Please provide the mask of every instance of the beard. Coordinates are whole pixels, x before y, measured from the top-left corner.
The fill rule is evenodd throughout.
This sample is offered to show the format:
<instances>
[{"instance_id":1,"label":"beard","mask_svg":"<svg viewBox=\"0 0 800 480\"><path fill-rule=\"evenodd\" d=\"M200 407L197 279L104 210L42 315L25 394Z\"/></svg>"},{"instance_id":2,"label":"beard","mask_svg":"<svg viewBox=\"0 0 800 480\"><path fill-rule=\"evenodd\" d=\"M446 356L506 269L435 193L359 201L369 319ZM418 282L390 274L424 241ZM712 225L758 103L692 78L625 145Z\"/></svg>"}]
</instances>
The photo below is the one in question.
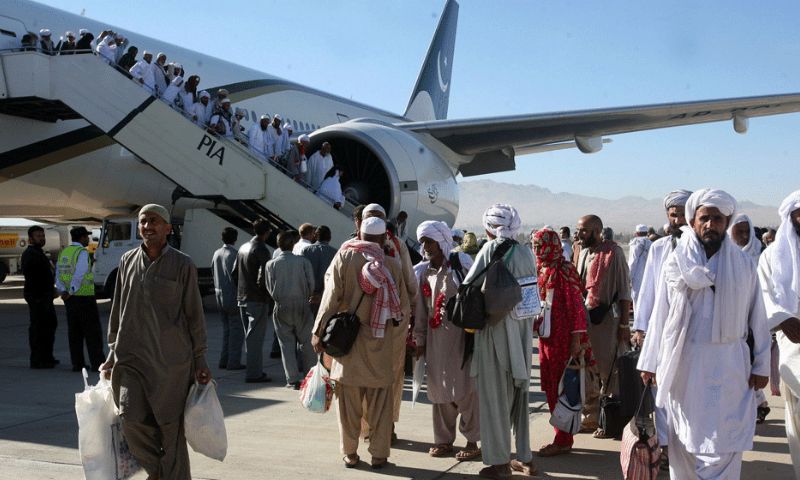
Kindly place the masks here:
<instances>
[{"instance_id":1,"label":"beard","mask_svg":"<svg viewBox=\"0 0 800 480\"><path fill-rule=\"evenodd\" d=\"M719 251L723 242L725 238L725 234L716 236L708 237L701 237L701 241L704 246L707 250Z\"/></svg>"}]
</instances>

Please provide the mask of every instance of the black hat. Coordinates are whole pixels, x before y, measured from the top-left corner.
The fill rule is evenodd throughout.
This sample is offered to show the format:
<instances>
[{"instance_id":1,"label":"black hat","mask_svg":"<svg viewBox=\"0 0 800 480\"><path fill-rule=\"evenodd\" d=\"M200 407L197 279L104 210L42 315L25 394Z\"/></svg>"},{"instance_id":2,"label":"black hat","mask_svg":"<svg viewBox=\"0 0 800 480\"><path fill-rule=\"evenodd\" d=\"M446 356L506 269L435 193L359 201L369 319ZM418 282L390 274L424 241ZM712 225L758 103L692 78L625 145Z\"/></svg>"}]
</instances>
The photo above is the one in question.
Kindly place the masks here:
<instances>
[{"instance_id":1,"label":"black hat","mask_svg":"<svg viewBox=\"0 0 800 480\"><path fill-rule=\"evenodd\" d=\"M86 235L90 235L90 232L83 226L77 226L79 227L75 227L70 230L70 234L73 239L77 239L82 237Z\"/></svg>"}]
</instances>

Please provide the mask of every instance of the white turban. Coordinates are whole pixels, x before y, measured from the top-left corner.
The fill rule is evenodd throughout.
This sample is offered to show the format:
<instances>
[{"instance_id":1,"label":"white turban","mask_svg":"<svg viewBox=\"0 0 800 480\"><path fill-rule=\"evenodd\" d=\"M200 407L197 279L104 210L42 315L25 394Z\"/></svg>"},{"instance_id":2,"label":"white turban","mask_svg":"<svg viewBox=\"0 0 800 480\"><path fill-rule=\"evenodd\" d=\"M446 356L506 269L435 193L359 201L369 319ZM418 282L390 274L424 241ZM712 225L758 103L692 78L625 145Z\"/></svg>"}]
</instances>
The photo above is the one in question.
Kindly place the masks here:
<instances>
[{"instance_id":1,"label":"white turban","mask_svg":"<svg viewBox=\"0 0 800 480\"><path fill-rule=\"evenodd\" d=\"M304 134L303 134L298 137L298 141L302 143L306 143L310 142L310 138L308 135Z\"/></svg>"},{"instance_id":2,"label":"white turban","mask_svg":"<svg viewBox=\"0 0 800 480\"><path fill-rule=\"evenodd\" d=\"M487 209L483 215L483 225L486 230L497 237L512 239L518 234L521 227L521 221L517 210L512 206L504 204L495 204Z\"/></svg>"},{"instance_id":3,"label":"white turban","mask_svg":"<svg viewBox=\"0 0 800 480\"><path fill-rule=\"evenodd\" d=\"M204 90L200 92L199 97L200 98L209 98L210 100L210 94L206 91Z\"/></svg>"},{"instance_id":4,"label":"white turban","mask_svg":"<svg viewBox=\"0 0 800 480\"><path fill-rule=\"evenodd\" d=\"M40 29L39 34L44 37L49 36L51 36L51 32L49 29L43 28L44 29Z\"/></svg>"},{"instance_id":5,"label":"white turban","mask_svg":"<svg viewBox=\"0 0 800 480\"><path fill-rule=\"evenodd\" d=\"M776 302L787 312L796 312L800 295L800 239L795 230L790 217L791 213L800 208L800 189L792 193L784 199L779 208L778 212L781 219L781 223L777 231L775 241L769 246L773 250L776 261L772 263Z\"/></svg>"},{"instance_id":6,"label":"white turban","mask_svg":"<svg viewBox=\"0 0 800 480\"><path fill-rule=\"evenodd\" d=\"M727 233L736 244L732 234L734 226L740 223L747 223L749 227L749 240L747 244L740 248L749 255L756 261L757 261L762 249L762 245L759 239L756 237L754 225L750 219L746 214L740 213L735 216L731 222L729 227Z\"/></svg>"},{"instance_id":7,"label":"white turban","mask_svg":"<svg viewBox=\"0 0 800 480\"><path fill-rule=\"evenodd\" d=\"M386 233L386 224L384 220L380 218L376 217L371 217L366 219L361 223L360 232L365 234L372 235L381 235Z\"/></svg>"},{"instance_id":8,"label":"white turban","mask_svg":"<svg viewBox=\"0 0 800 480\"><path fill-rule=\"evenodd\" d=\"M416 229L417 240L421 242L421 238L425 237L429 238L437 242L444 256L447 256L453 247L452 234L451 230L446 223L439 221L432 221L428 220L421 223Z\"/></svg>"},{"instance_id":9,"label":"white turban","mask_svg":"<svg viewBox=\"0 0 800 480\"><path fill-rule=\"evenodd\" d=\"M635 232L640 233L647 233L648 231L648 226L644 224L637 224L635 228Z\"/></svg>"},{"instance_id":10,"label":"white turban","mask_svg":"<svg viewBox=\"0 0 800 480\"><path fill-rule=\"evenodd\" d=\"M386 216L386 212L382 206L376 203L373 203L369 204L363 209L362 214L362 218L364 218L364 214L368 212L379 212L385 216Z\"/></svg>"},{"instance_id":11,"label":"white turban","mask_svg":"<svg viewBox=\"0 0 800 480\"><path fill-rule=\"evenodd\" d=\"M88 29L82 28L79 31L79 35L83 36L84 35L88 33L89 33Z\"/></svg>"},{"instance_id":12,"label":"white turban","mask_svg":"<svg viewBox=\"0 0 800 480\"><path fill-rule=\"evenodd\" d=\"M665 211L672 207L679 206L685 206L688 199L692 192L688 190L679 189L671 192L666 195L664 199L664 203Z\"/></svg>"},{"instance_id":13,"label":"white turban","mask_svg":"<svg viewBox=\"0 0 800 480\"><path fill-rule=\"evenodd\" d=\"M722 190L716 189L709 189L707 188L696 191L690 195L686 203L686 220L693 220L695 216L696 210L702 206L715 207L726 217L735 215L737 207L737 203L733 196Z\"/></svg>"},{"instance_id":14,"label":"white turban","mask_svg":"<svg viewBox=\"0 0 800 480\"><path fill-rule=\"evenodd\" d=\"M463 239L466 232L465 231L461 229L453 228L451 231L451 237L455 238L459 238Z\"/></svg>"}]
</instances>

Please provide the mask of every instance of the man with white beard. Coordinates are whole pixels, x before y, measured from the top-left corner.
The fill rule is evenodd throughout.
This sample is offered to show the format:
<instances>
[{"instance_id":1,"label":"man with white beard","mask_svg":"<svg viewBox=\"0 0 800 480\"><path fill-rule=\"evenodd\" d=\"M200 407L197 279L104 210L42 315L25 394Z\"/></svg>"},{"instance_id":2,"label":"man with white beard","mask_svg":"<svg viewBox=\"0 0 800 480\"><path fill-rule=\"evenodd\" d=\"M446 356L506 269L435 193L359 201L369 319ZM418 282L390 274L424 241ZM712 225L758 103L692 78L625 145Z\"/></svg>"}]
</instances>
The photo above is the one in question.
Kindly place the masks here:
<instances>
[{"instance_id":1,"label":"man with white beard","mask_svg":"<svg viewBox=\"0 0 800 480\"><path fill-rule=\"evenodd\" d=\"M765 309L755 265L725 233L736 211L736 200L722 190L703 189L693 193L686 203L686 214L689 224L663 267L663 285L656 297L656 302L638 365L644 383L658 381L657 405L666 408L669 424L669 452L670 476L674 479L735 479L740 477L743 451L752 449L755 426L752 415L756 407L753 390L765 387L768 382L770 337L766 324ZM752 332L752 348L747 343L748 331Z\"/></svg>"},{"instance_id":2,"label":"man with white beard","mask_svg":"<svg viewBox=\"0 0 800 480\"><path fill-rule=\"evenodd\" d=\"M685 214L685 205L692 192L685 190L673 190L664 197L664 207L669 221L668 228L669 235L656 240L650 248L636 301L634 305L634 329L633 342L639 346L643 343L655 302L656 292L663 287L662 267L675 247L683 232L680 228L687 224ZM668 426L666 410L662 408L657 408L655 413L656 429L661 450L662 469L668 467ZM654 396L658 389L653 388Z\"/></svg>"},{"instance_id":3,"label":"man with white beard","mask_svg":"<svg viewBox=\"0 0 800 480\"><path fill-rule=\"evenodd\" d=\"M786 415L785 420L787 436L796 477L800 479L800 189L785 198L779 208L781 224L775 236L775 241L769 245L760 258L758 266L758 272L766 308L768 328L775 329L780 352L780 373L786 405Z\"/></svg>"},{"instance_id":4,"label":"man with white beard","mask_svg":"<svg viewBox=\"0 0 800 480\"><path fill-rule=\"evenodd\" d=\"M254 123L248 131L249 150L261 160L266 161L272 154L272 148L268 141L268 137L269 115L262 115L258 123Z\"/></svg>"}]
</instances>

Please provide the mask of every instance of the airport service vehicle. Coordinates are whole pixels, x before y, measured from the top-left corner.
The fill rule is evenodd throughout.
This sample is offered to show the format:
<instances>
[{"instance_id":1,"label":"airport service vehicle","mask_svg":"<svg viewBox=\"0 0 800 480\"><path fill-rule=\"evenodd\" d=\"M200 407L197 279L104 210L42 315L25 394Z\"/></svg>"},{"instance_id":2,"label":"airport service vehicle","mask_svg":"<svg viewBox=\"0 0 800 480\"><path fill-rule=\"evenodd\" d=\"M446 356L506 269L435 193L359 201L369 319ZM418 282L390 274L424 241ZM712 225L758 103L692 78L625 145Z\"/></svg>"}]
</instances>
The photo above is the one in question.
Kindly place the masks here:
<instances>
[{"instance_id":1,"label":"airport service vehicle","mask_svg":"<svg viewBox=\"0 0 800 480\"><path fill-rule=\"evenodd\" d=\"M0 283L3 283L8 275L18 273L21 267L20 259L22 254L28 246L28 227L0 227ZM68 229L64 227L44 225L46 242L44 251L51 259L55 259L62 248L69 245L69 236Z\"/></svg>"}]
</instances>

